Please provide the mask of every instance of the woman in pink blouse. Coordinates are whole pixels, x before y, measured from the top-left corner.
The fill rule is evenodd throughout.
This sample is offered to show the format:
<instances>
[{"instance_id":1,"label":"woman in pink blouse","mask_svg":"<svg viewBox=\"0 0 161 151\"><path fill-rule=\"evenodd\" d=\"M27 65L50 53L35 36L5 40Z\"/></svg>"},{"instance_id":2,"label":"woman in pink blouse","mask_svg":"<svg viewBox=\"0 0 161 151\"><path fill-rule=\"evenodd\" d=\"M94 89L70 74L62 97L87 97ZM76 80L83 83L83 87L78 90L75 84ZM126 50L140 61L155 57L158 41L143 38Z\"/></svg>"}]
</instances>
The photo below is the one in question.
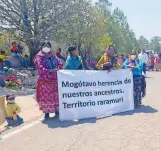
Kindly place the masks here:
<instances>
[{"instance_id":1,"label":"woman in pink blouse","mask_svg":"<svg viewBox=\"0 0 161 151\"><path fill-rule=\"evenodd\" d=\"M58 114L59 103L58 94L57 75L57 70L61 69L62 67L61 61L60 61L56 55L52 53L51 48L51 44L50 42L44 43L46 42L42 43L41 48L39 52L36 56L34 60L35 66L38 72L38 76L36 89L37 101L39 104L40 110L42 110L45 115L44 119L49 119L49 113L54 113Z\"/></svg>"}]
</instances>

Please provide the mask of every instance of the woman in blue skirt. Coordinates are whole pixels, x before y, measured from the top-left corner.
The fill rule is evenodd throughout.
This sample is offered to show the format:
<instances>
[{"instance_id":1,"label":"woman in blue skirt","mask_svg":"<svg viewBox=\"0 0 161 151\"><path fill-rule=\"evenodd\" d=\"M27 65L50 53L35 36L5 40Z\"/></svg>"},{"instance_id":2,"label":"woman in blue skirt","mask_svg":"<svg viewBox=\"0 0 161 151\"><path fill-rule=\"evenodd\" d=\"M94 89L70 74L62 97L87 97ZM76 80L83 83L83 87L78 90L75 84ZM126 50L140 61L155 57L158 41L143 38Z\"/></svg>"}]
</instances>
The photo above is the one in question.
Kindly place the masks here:
<instances>
[{"instance_id":1,"label":"woman in blue skirt","mask_svg":"<svg viewBox=\"0 0 161 151\"><path fill-rule=\"evenodd\" d=\"M146 83L145 78L142 74L143 68L143 63L139 61L138 62L137 55L134 53L132 53L129 58L130 59L128 59L123 63L122 67L123 69L127 69L127 68L131 69L133 74L134 88L134 103L135 107L137 107L141 105L142 98L145 96L146 92Z\"/></svg>"}]
</instances>

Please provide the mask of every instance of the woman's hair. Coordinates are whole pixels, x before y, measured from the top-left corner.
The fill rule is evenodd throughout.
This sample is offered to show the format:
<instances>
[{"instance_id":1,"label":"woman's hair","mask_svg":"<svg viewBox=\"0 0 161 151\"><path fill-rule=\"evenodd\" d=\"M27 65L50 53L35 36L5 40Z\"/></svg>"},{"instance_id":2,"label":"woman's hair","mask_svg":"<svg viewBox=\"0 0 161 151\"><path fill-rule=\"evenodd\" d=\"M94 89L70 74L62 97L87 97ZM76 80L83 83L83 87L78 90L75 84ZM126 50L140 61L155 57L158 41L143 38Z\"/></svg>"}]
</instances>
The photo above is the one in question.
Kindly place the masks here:
<instances>
[{"instance_id":1,"label":"woman's hair","mask_svg":"<svg viewBox=\"0 0 161 151\"><path fill-rule=\"evenodd\" d=\"M71 52L77 49L75 48L77 47L72 46L71 45L68 49L69 52Z\"/></svg>"},{"instance_id":2,"label":"woman's hair","mask_svg":"<svg viewBox=\"0 0 161 151\"><path fill-rule=\"evenodd\" d=\"M42 50L42 47L46 45L46 44L51 48L52 47L50 42L42 42L40 46L40 49L38 50Z\"/></svg>"},{"instance_id":3,"label":"woman's hair","mask_svg":"<svg viewBox=\"0 0 161 151\"><path fill-rule=\"evenodd\" d=\"M59 49L57 50L61 52L62 51L61 48L57 48Z\"/></svg>"},{"instance_id":4,"label":"woman's hair","mask_svg":"<svg viewBox=\"0 0 161 151\"><path fill-rule=\"evenodd\" d=\"M5 54L5 51L1 51L0 55L1 54Z\"/></svg>"},{"instance_id":5,"label":"woman's hair","mask_svg":"<svg viewBox=\"0 0 161 151\"><path fill-rule=\"evenodd\" d=\"M16 44L16 42L13 42L12 45Z\"/></svg>"},{"instance_id":6,"label":"woman's hair","mask_svg":"<svg viewBox=\"0 0 161 151\"><path fill-rule=\"evenodd\" d=\"M11 94L10 95L6 95L6 100L10 100L9 99L14 97L15 99L15 95Z\"/></svg>"},{"instance_id":7,"label":"woman's hair","mask_svg":"<svg viewBox=\"0 0 161 151\"><path fill-rule=\"evenodd\" d=\"M49 42L42 42L41 44L41 48L47 44L47 46L48 44L51 49L51 43Z\"/></svg>"},{"instance_id":8,"label":"woman's hair","mask_svg":"<svg viewBox=\"0 0 161 151\"><path fill-rule=\"evenodd\" d=\"M129 54L125 56L127 60L128 59L129 59L130 54L129 56Z\"/></svg>"},{"instance_id":9,"label":"woman's hair","mask_svg":"<svg viewBox=\"0 0 161 151\"><path fill-rule=\"evenodd\" d=\"M109 45L106 50L105 52L109 51L111 48L115 51L115 47L113 45Z\"/></svg>"},{"instance_id":10,"label":"woman's hair","mask_svg":"<svg viewBox=\"0 0 161 151\"><path fill-rule=\"evenodd\" d=\"M11 96L10 95L6 95L6 100L9 100L7 99Z\"/></svg>"},{"instance_id":11,"label":"woman's hair","mask_svg":"<svg viewBox=\"0 0 161 151\"><path fill-rule=\"evenodd\" d=\"M138 56L136 52L132 52L131 54L130 52L130 59L132 55L135 55L137 60L138 58Z\"/></svg>"},{"instance_id":12,"label":"woman's hair","mask_svg":"<svg viewBox=\"0 0 161 151\"><path fill-rule=\"evenodd\" d=\"M134 53L130 53L130 55L137 55Z\"/></svg>"},{"instance_id":13,"label":"woman's hair","mask_svg":"<svg viewBox=\"0 0 161 151\"><path fill-rule=\"evenodd\" d=\"M113 45L109 45L108 48L108 49L112 48L115 49Z\"/></svg>"},{"instance_id":14,"label":"woman's hair","mask_svg":"<svg viewBox=\"0 0 161 151\"><path fill-rule=\"evenodd\" d=\"M130 55L136 55L137 57L137 53L135 52L131 52Z\"/></svg>"}]
</instances>

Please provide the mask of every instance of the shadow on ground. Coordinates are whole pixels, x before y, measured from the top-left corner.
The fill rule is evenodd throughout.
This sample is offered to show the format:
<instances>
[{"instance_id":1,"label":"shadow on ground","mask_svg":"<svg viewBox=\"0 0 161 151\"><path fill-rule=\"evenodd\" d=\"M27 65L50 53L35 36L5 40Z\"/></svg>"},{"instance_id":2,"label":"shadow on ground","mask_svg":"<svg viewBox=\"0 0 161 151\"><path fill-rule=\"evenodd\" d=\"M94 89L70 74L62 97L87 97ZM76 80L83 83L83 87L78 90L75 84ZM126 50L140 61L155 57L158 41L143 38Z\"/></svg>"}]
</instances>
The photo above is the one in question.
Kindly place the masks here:
<instances>
[{"instance_id":1,"label":"shadow on ground","mask_svg":"<svg viewBox=\"0 0 161 151\"><path fill-rule=\"evenodd\" d=\"M75 121L63 121L65 122L60 121L58 117L54 117L56 118L47 121L43 121L42 123L47 125L49 129L50 128L65 128L76 125L87 124L92 123L96 123L96 120L100 120L105 118L109 118L107 117L100 118L96 119L98 118L93 118L78 120L77 122ZM114 116L129 116L134 114L145 113L149 114L158 112L157 110L149 106L145 106L143 105L141 106L136 109L135 110L126 112L113 115Z\"/></svg>"},{"instance_id":2,"label":"shadow on ground","mask_svg":"<svg viewBox=\"0 0 161 151\"><path fill-rule=\"evenodd\" d=\"M114 116L123 116L136 114L141 113L145 113L149 114L156 113L159 111L154 108L150 106L145 106L143 105L139 107L132 111L125 112L123 113L117 114Z\"/></svg>"},{"instance_id":3,"label":"shadow on ground","mask_svg":"<svg viewBox=\"0 0 161 151\"><path fill-rule=\"evenodd\" d=\"M47 121L43 121L42 123L47 125L49 129L50 128L65 128L76 125L87 124L92 123L96 123L96 120L98 119L94 118L84 119L76 121L60 121L58 117L55 118Z\"/></svg>"},{"instance_id":4,"label":"shadow on ground","mask_svg":"<svg viewBox=\"0 0 161 151\"><path fill-rule=\"evenodd\" d=\"M146 79L153 79L153 77L146 77Z\"/></svg>"}]
</instances>

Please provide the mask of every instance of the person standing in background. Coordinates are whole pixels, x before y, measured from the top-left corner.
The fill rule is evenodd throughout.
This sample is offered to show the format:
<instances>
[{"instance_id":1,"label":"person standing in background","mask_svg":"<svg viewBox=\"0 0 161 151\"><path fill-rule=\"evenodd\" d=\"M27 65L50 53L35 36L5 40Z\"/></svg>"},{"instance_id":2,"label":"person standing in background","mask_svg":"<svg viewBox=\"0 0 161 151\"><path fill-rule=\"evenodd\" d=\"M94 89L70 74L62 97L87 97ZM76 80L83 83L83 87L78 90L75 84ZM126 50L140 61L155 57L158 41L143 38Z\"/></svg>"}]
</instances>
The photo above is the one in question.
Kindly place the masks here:
<instances>
[{"instance_id":1,"label":"person standing in background","mask_svg":"<svg viewBox=\"0 0 161 151\"><path fill-rule=\"evenodd\" d=\"M114 55L115 53L115 51L114 46L110 45L106 50L104 54L100 59L96 65L96 68L99 70L116 70L121 68L120 64L117 62L117 60Z\"/></svg>"},{"instance_id":2,"label":"person standing in background","mask_svg":"<svg viewBox=\"0 0 161 151\"><path fill-rule=\"evenodd\" d=\"M126 59L126 58L124 54L121 55L122 63L124 63Z\"/></svg>"},{"instance_id":3,"label":"person standing in background","mask_svg":"<svg viewBox=\"0 0 161 151\"><path fill-rule=\"evenodd\" d=\"M160 53L158 54L157 54L154 60L155 67L156 71L159 71L160 69L161 57Z\"/></svg>"},{"instance_id":4,"label":"person standing in background","mask_svg":"<svg viewBox=\"0 0 161 151\"><path fill-rule=\"evenodd\" d=\"M63 56L62 56L61 52L62 52L61 48L58 48L57 53L56 51L56 55L57 57L65 62L66 60L67 59Z\"/></svg>"},{"instance_id":5,"label":"person standing in background","mask_svg":"<svg viewBox=\"0 0 161 151\"><path fill-rule=\"evenodd\" d=\"M146 65L147 65L147 70L150 71L151 69L151 63L150 54L148 57L148 61Z\"/></svg>"},{"instance_id":6,"label":"person standing in background","mask_svg":"<svg viewBox=\"0 0 161 151\"><path fill-rule=\"evenodd\" d=\"M61 60L63 67L65 65L66 59L63 55L62 57L61 51L62 52L61 48L58 48L57 53L56 51L56 56Z\"/></svg>"},{"instance_id":7,"label":"person standing in background","mask_svg":"<svg viewBox=\"0 0 161 151\"><path fill-rule=\"evenodd\" d=\"M154 62L155 59L153 55L154 54L150 54L151 67L152 72L154 70L155 60Z\"/></svg>"},{"instance_id":8,"label":"person standing in background","mask_svg":"<svg viewBox=\"0 0 161 151\"><path fill-rule=\"evenodd\" d=\"M24 49L21 43L19 42L18 46L17 44L18 49L18 53L21 54L22 54Z\"/></svg>"},{"instance_id":9,"label":"person standing in background","mask_svg":"<svg viewBox=\"0 0 161 151\"><path fill-rule=\"evenodd\" d=\"M79 55L79 51L75 48L77 47L72 46L71 45L68 49L69 54L66 60L65 67L66 70L83 70L84 68L83 62L81 56Z\"/></svg>"},{"instance_id":10,"label":"person standing in background","mask_svg":"<svg viewBox=\"0 0 161 151\"><path fill-rule=\"evenodd\" d=\"M17 56L18 52L18 48L16 42L13 42L11 47L10 50L13 57Z\"/></svg>"},{"instance_id":11,"label":"person standing in background","mask_svg":"<svg viewBox=\"0 0 161 151\"><path fill-rule=\"evenodd\" d=\"M122 56L116 55L116 59L118 64L121 66L122 66L123 62L122 58L120 57Z\"/></svg>"},{"instance_id":12,"label":"person standing in background","mask_svg":"<svg viewBox=\"0 0 161 151\"><path fill-rule=\"evenodd\" d=\"M146 77L146 65L148 62L149 57L148 56L145 51L145 49L143 49L141 53L138 55L139 61L141 61L143 64L143 72Z\"/></svg>"}]
</instances>

